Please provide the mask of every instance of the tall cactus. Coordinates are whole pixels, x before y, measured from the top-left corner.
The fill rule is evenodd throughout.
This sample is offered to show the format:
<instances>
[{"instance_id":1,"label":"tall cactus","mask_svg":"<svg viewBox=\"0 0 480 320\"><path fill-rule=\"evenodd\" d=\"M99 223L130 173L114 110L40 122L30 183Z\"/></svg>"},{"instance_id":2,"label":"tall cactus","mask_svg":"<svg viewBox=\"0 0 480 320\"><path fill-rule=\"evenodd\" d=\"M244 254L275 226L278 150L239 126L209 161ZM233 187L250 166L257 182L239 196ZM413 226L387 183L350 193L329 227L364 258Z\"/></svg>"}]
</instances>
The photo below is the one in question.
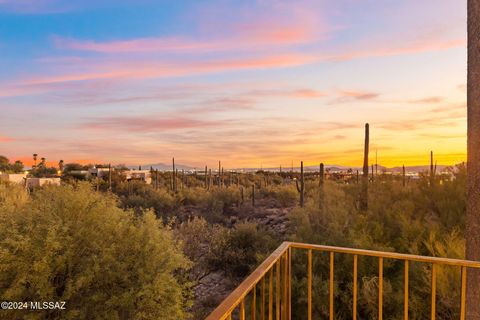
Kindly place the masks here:
<instances>
[{"instance_id":1,"label":"tall cactus","mask_svg":"<svg viewBox=\"0 0 480 320\"><path fill-rule=\"evenodd\" d=\"M252 198L251 196L252 203L252 207L255 207L255 183L253 183L252 186Z\"/></svg>"},{"instance_id":2,"label":"tall cactus","mask_svg":"<svg viewBox=\"0 0 480 320\"><path fill-rule=\"evenodd\" d=\"M225 185L224 170L223 166L222 165L221 172L221 187L224 187Z\"/></svg>"},{"instance_id":3,"label":"tall cactus","mask_svg":"<svg viewBox=\"0 0 480 320\"><path fill-rule=\"evenodd\" d=\"M209 169L209 173L208 184L207 190L211 190L210 189L212 182L212 169Z\"/></svg>"},{"instance_id":4,"label":"tall cactus","mask_svg":"<svg viewBox=\"0 0 480 320\"><path fill-rule=\"evenodd\" d=\"M219 161L218 164L218 186L221 187L221 161Z\"/></svg>"},{"instance_id":5,"label":"tall cactus","mask_svg":"<svg viewBox=\"0 0 480 320\"><path fill-rule=\"evenodd\" d=\"M321 188L324 184L324 164L322 163L320 163L319 170L319 185Z\"/></svg>"},{"instance_id":6,"label":"tall cactus","mask_svg":"<svg viewBox=\"0 0 480 320\"><path fill-rule=\"evenodd\" d=\"M325 199L324 186L324 164L322 163L320 163L319 172L319 206L320 210L324 210Z\"/></svg>"},{"instance_id":7,"label":"tall cactus","mask_svg":"<svg viewBox=\"0 0 480 320\"><path fill-rule=\"evenodd\" d=\"M436 168L436 163L434 167L434 155L432 150L430 153L430 186L433 186L435 182Z\"/></svg>"},{"instance_id":8,"label":"tall cactus","mask_svg":"<svg viewBox=\"0 0 480 320\"><path fill-rule=\"evenodd\" d=\"M182 170L181 173L182 171L181 186L181 190L184 190L185 182L186 182L185 179L185 173L183 168Z\"/></svg>"},{"instance_id":9,"label":"tall cactus","mask_svg":"<svg viewBox=\"0 0 480 320\"><path fill-rule=\"evenodd\" d=\"M175 192L177 191L176 180L176 173L175 160L173 156L172 161L172 184L171 182L172 191Z\"/></svg>"},{"instance_id":10,"label":"tall cactus","mask_svg":"<svg viewBox=\"0 0 480 320\"><path fill-rule=\"evenodd\" d=\"M406 172L405 165L403 165L402 170L402 186L405 187L406 185Z\"/></svg>"},{"instance_id":11,"label":"tall cactus","mask_svg":"<svg viewBox=\"0 0 480 320\"><path fill-rule=\"evenodd\" d=\"M369 178L368 173L369 167L368 163L369 157L369 125L367 122L365 125L365 135L364 152L363 173L362 186L360 198L360 209L363 210L367 210L368 208L368 180Z\"/></svg>"},{"instance_id":12,"label":"tall cactus","mask_svg":"<svg viewBox=\"0 0 480 320\"><path fill-rule=\"evenodd\" d=\"M108 175L109 183L109 191L113 190L112 189L112 168L110 163L109 166L109 177Z\"/></svg>"},{"instance_id":13,"label":"tall cactus","mask_svg":"<svg viewBox=\"0 0 480 320\"><path fill-rule=\"evenodd\" d=\"M300 186L298 179L296 181L295 179L297 191L299 192L300 198L300 205L303 209L304 205L305 186L304 179L304 172L303 161L301 161L300 181Z\"/></svg>"},{"instance_id":14,"label":"tall cactus","mask_svg":"<svg viewBox=\"0 0 480 320\"><path fill-rule=\"evenodd\" d=\"M204 183L205 181L204 185L205 189L208 189L208 182L207 178L208 180L207 170L207 166L205 166L204 176L205 180Z\"/></svg>"}]
</instances>

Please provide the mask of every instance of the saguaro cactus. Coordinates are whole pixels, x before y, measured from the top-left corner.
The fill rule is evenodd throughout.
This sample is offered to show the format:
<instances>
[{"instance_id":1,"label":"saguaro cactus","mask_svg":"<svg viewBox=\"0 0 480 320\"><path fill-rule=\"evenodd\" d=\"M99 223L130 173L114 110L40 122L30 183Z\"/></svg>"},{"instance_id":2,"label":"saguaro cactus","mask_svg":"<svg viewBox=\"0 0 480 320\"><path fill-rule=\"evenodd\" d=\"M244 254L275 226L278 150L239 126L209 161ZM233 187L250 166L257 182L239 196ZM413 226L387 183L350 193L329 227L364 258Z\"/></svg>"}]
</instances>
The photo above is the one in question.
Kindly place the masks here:
<instances>
[{"instance_id":1,"label":"saguaro cactus","mask_svg":"<svg viewBox=\"0 0 480 320\"><path fill-rule=\"evenodd\" d=\"M297 191L299 192L300 198L300 205L303 209L304 205L304 197L305 189L304 176L304 172L303 161L301 161L300 178L300 186L298 179L296 181L295 179Z\"/></svg>"},{"instance_id":2,"label":"saguaro cactus","mask_svg":"<svg viewBox=\"0 0 480 320\"><path fill-rule=\"evenodd\" d=\"M320 163L319 170L319 186L322 187L324 183L324 164L322 163Z\"/></svg>"},{"instance_id":3,"label":"saguaro cactus","mask_svg":"<svg viewBox=\"0 0 480 320\"><path fill-rule=\"evenodd\" d=\"M109 191L113 190L112 189L112 171L111 164L109 164Z\"/></svg>"},{"instance_id":4,"label":"saguaro cactus","mask_svg":"<svg viewBox=\"0 0 480 320\"><path fill-rule=\"evenodd\" d=\"M183 168L182 170L181 173L182 171L181 186L181 190L183 190L185 185L185 173Z\"/></svg>"},{"instance_id":5,"label":"saguaro cactus","mask_svg":"<svg viewBox=\"0 0 480 320\"><path fill-rule=\"evenodd\" d=\"M205 181L204 187L205 185L205 189L208 189L208 179L207 170L207 166L205 166L205 168L204 175L205 179L204 183Z\"/></svg>"},{"instance_id":6,"label":"saguaro cactus","mask_svg":"<svg viewBox=\"0 0 480 320\"><path fill-rule=\"evenodd\" d=\"M436 164L434 167L434 155L432 150L430 153L430 186L433 186L435 182L436 168Z\"/></svg>"},{"instance_id":7,"label":"saguaro cactus","mask_svg":"<svg viewBox=\"0 0 480 320\"><path fill-rule=\"evenodd\" d=\"M172 173L171 178L172 176L172 181L171 185L173 193L174 192L176 192L176 175L175 160L176 159L172 158Z\"/></svg>"},{"instance_id":8,"label":"saguaro cactus","mask_svg":"<svg viewBox=\"0 0 480 320\"><path fill-rule=\"evenodd\" d=\"M369 125L367 122L365 125L365 133L364 156L363 171L362 188L360 198L360 209L363 210L367 210L368 208L368 178L369 180L368 173L369 167L368 163L369 157Z\"/></svg>"},{"instance_id":9,"label":"saguaro cactus","mask_svg":"<svg viewBox=\"0 0 480 320\"><path fill-rule=\"evenodd\" d=\"M405 165L403 165L402 170L402 184L404 188L406 185L406 172Z\"/></svg>"},{"instance_id":10,"label":"saguaro cactus","mask_svg":"<svg viewBox=\"0 0 480 320\"><path fill-rule=\"evenodd\" d=\"M253 183L252 186L252 198L251 196L252 200L252 207L255 207L255 183Z\"/></svg>"},{"instance_id":11,"label":"saguaro cactus","mask_svg":"<svg viewBox=\"0 0 480 320\"><path fill-rule=\"evenodd\" d=\"M210 187L212 183L212 169L209 169L209 173L208 184L207 190L210 190Z\"/></svg>"},{"instance_id":12,"label":"saguaro cactus","mask_svg":"<svg viewBox=\"0 0 480 320\"><path fill-rule=\"evenodd\" d=\"M325 200L324 187L324 164L322 163L320 163L319 174L319 207L323 212Z\"/></svg>"}]
</instances>

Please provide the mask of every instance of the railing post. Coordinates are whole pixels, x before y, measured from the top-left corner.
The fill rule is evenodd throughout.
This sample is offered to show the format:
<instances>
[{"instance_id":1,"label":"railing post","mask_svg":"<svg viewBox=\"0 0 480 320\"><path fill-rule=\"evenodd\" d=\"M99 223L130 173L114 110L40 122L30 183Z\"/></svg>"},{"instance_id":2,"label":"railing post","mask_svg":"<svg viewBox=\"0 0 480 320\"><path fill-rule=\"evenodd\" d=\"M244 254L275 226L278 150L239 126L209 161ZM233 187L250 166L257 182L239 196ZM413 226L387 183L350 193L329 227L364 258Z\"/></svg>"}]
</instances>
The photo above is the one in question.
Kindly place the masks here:
<instances>
[{"instance_id":1,"label":"railing post","mask_svg":"<svg viewBox=\"0 0 480 320\"><path fill-rule=\"evenodd\" d=\"M461 320L465 320L465 311L466 291L466 281L467 269L464 265L461 269L461 301L460 314L460 318Z\"/></svg>"},{"instance_id":2,"label":"railing post","mask_svg":"<svg viewBox=\"0 0 480 320\"><path fill-rule=\"evenodd\" d=\"M383 319L383 257L380 257L379 260L379 275L378 294L378 319L381 320Z\"/></svg>"},{"instance_id":3,"label":"railing post","mask_svg":"<svg viewBox=\"0 0 480 320\"><path fill-rule=\"evenodd\" d=\"M268 318L269 320L273 320L273 265L270 270L269 281L269 305Z\"/></svg>"},{"instance_id":4,"label":"railing post","mask_svg":"<svg viewBox=\"0 0 480 320\"><path fill-rule=\"evenodd\" d=\"M261 314L261 320L265 320L265 276L263 276L261 282L261 306L260 310Z\"/></svg>"},{"instance_id":5,"label":"railing post","mask_svg":"<svg viewBox=\"0 0 480 320\"><path fill-rule=\"evenodd\" d=\"M256 291L257 287L256 284L253 288L253 293L251 307L251 318L252 320L256 320Z\"/></svg>"},{"instance_id":6,"label":"railing post","mask_svg":"<svg viewBox=\"0 0 480 320\"><path fill-rule=\"evenodd\" d=\"M243 298L240 304L240 320L245 320L245 305L244 300Z\"/></svg>"},{"instance_id":7,"label":"railing post","mask_svg":"<svg viewBox=\"0 0 480 320\"><path fill-rule=\"evenodd\" d=\"M291 310L292 306L291 301L292 299L291 295L291 291L292 271L292 262L291 264L292 258L292 250L290 246L288 249L288 293L288 320L291 320Z\"/></svg>"},{"instance_id":8,"label":"railing post","mask_svg":"<svg viewBox=\"0 0 480 320\"><path fill-rule=\"evenodd\" d=\"M332 320L334 319L334 253L332 250L330 253L330 270L329 289L329 319Z\"/></svg>"},{"instance_id":9,"label":"railing post","mask_svg":"<svg viewBox=\"0 0 480 320\"><path fill-rule=\"evenodd\" d=\"M358 270L357 272L358 266L358 256L354 254L353 261L353 308L353 320L356 320L357 318L357 294Z\"/></svg>"},{"instance_id":10,"label":"railing post","mask_svg":"<svg viewBox=\"0 0 480 320\"><path fill-rule=\"evenodd\" d=\"M409 261L405 259L404 270L404 320L408 320L409 316Z\"/></svg>"},{"instance_id":11,"label":"railing post","mask_svg":"<svg viewBox=\"0 0 480 320\"><path fill-rule=\"evenodd\" d=\"M286 320L287 318L287 287L288 267L288 251L286 251L284 256L283 259L283 271L284 269L283 276L283 294L282 298L283 302L282 320Z\"/></svg>"},{"instance_id":12,"label":"railing post","mask_svg":"<svg viewBox=\"0 0 480 320\"><path fill-rule=\"evenodd\" d=\"M308 320L312 320L312 251L310 248L308 251L308 264L307 268L308 272L308 290L307 288L308 296Z\"/></svg>"},{"instance_id":13,"label":"railing post","mask_svg":"<svg viewBox=\"0 0 480 320\"><path fill-rule=\"evenodd\" d=\"M435 320L436 316L436 264L434 263L432 263L431 278L431 319L434 320Z\"/></svg>"},{"instance_id":14,"label":"railing post","mask_svg":"<svg viewBox=\"0 0 480 320\"><path fill-rule=\"evenodd\" d=\"M281 308L280 310L281 304L281 290L280 268L281 264L280 262L281 257L276 263L276 320L280 320L280 314Z\"/></svg>"}]
</instances>

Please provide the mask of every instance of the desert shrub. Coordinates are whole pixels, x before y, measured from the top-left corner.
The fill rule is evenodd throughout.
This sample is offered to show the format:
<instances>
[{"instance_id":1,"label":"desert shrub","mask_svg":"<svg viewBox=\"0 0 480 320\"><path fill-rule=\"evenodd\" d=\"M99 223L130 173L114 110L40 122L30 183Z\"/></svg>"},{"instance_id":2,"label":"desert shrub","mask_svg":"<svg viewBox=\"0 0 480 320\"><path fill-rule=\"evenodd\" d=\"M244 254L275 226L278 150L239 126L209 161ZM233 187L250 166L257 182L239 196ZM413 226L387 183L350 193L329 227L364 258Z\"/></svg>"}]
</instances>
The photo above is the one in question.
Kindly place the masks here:
<instances>
[{"instance_id":1,"label":"desert shrub","mask_svg":"<svg viewBox=\"0 0 480 320\"><path fill-rule=\"evenodd\" d=\"M6 182L0 182L0 212L13 212L17 209L22 207L28 200L28 196L27 191L23 186Z\"/></svg>"},{"instance_id":2,"label":"desert shrub","mask_svg":"<svg viewBox=\"0 0 480 320\"><path fill-rule=\"evenodd\" d=\"M283 207L288 207L294 205L298 202L299 196L298 192L294 185L272 185L274 186L269 186L265 188L260 188L260 195L265 198L268 197L275 199Z\"/></svg>"},{"instance_id":3,"label":"desert shrub","mask_svg":"<svg viewBox=\"0 0 480 320\"><path fill-rule=\"evenodd\" d=\"M279 245L279 240L275 238L272 233L252 223L240 223L230 230L219 239L212 244L209 263L212 268L224 271L229 276L233 278L239 277L243 278Z\"/></svg>"},{"instance_id":4,"label":"desert shrub","mask_svg":"<svg viewBox=\"0 0 480 320\"><path fill-rule=\"evenodd\" d=\"M161 224L149 210L138 216L117 207L116 199L112 196L92 191L89 184L83 183L75 186L47 187L37 190L29 200L25 201L19 206L0 211L0 299L8 301L66 301L66 310L41 310L27 313L23 310L2 311L3 319L184 319L188 316L184 310L188 307L187 294L187 285L176 276L179 270L189 267L189 263L174 240L172 232ZM15 198L17 193L15 187L6 192L1 186L2 206L9 205L5 198Z\"/></svg>"},{"instance_id":5,"label":"desert shrub","mask_svg":"<svg viewBox=\"0 0 480 320\"><path fill-rule=\"evenodd\" d=\"M217 224L209 224L203 217L195 217L190 220L181 223L175 230L176 237L182 242L185 255L192 261L194 262L193 275L193 280L199 281L198 280L212 272L216 271L215 267L210 266L209 264L214 258L213 256L215 253L213 248L224 247L230 231L227 228Z\"/></svg>"},{"instance_id":6,"label":"desert shrub","mask_svg":"<svg viewBox=\"0 0 480 320\"><path fill-rule=\"evenodd\" d=\"M139 213L146 209L153 209L157 217L165 218L165 220L172 217L178 204L177 199L165 189L160 189L156 190L151 186L139 181L132 181L130 182L126 182L120 183L117 187L116 194L119 195L120 202L123 208L130 208L135 209L135 211Z\"/></svg>"},{"instance_id":7,"label":"desert shrub","mask_svg":"<svg viewBox=\"0 0 480 320\"><path fill-rule=\"evenodd\" d=\"M179 202L180 202L184 205L194 205L202 207L206 206L208 201L209 196L207 190L203 188L183 188L185 189L179 191L178 197L180 198Z\"/></svg>"}]
</instances>

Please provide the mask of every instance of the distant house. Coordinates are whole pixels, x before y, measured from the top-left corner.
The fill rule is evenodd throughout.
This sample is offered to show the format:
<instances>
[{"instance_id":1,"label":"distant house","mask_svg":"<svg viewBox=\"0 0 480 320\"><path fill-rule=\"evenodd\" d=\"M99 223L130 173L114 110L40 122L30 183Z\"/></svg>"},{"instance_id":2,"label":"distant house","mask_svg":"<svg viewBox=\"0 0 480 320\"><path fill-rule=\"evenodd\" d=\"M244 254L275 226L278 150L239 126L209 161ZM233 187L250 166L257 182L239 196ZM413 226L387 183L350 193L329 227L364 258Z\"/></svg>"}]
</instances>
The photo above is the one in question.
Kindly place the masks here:
<instances>
[{"instance_id":1,"label":"distant house","mask_svg":"<svg viewBox=\"0 0 480 320\"><path fill-rule=\"evenodd\" d=\"M142 181L148 184L151 184L152 181L151 176L151 171L149 170L131 170L125 172L127 181L135 180L140 181Z\"/></svg>"},{"instance_id":2,"label":"distant house","mask_svg":"<svg viewBox=\"0 0 480 320\"><path fill-rule=\"evenodd\" d=\"M96 177L101 178L105 176L108 176L110 171L114 171L114 168L94 168L96 167L88 169L88 173L93 177Z\"/></svg>"},{"instance_id":3,"label":"distant house","mask_svg":"<svg viewBox=\"0 0 480 320\"><path fill-rule=\"evenodd\" d=\"M75 178L89 179L91 176L90 172L87 170L70 170L72 171L68 171L68 175L69 175Z\"/></svg>"},{"instance_id":4,"label":"distant house","mask_svg":"<svg viewBox=\"0 0 480 320\"><path fill-rule=\"evenodd\" d=\"M8 173L0 173L0 181L6 181L14 183L23 184L25 183L25 178L26 180L27 174L25 173L14 174Z\"/></svg>"},{"instance_id":5,"label":"distant house","mask_svg":"<svg viewBox=\"0 0 480 320\"><path fill-rule=\"evenodd\" d=\"M38 187L39 187L50 184L51 185L60 185L60 181L61 181L59 177L54 177L50 178L27 178L26 180L26 184L28 188L32 189Z\"/></svg>"}]
</instances>

